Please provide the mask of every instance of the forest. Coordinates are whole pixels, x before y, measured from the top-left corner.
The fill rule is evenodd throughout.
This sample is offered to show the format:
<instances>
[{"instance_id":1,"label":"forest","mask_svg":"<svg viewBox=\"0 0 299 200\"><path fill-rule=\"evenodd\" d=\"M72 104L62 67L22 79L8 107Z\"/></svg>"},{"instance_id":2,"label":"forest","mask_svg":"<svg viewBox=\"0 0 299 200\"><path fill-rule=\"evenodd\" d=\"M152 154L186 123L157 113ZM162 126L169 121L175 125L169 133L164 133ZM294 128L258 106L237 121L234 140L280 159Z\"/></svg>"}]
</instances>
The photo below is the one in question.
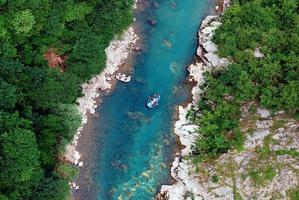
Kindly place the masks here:
<instances>
[{"instance_id":1,"label":"forest","mask_svg":"<svg viewBox=\"0 0 299 200\"><path fill-rule=\"evenodd\" d=\"M133 22L132 5L132 0L31 0L0 0L0 85L0 200L48 200L59 200L66 199L70 193L68 182L76 174L76 170L62 159L63 154L66 144L71 141L76 130L80 126L81 117L76 108L76 100L81 94L80 85L102 70L105 66L105 49L113 38L118 35Z\"/></svg>"},{"instance_id":2,"label":"forest","mask_svg":"<svg viewBox=\"0 0 299 200\"><path fill-rule=\"evenodd\" d=\"M204 91L202 98L199 104L199 111L190 114L189 117L195 121L200 127L198 131L200 135L194 147L194 161L197 162L216 157L232 148L242 149L242 145L244 140L244 136L239 127L240 109L243 104L253 101L264 107L274 111L283 110L298 121L299 100L299 0L234 0L232 5L221 17L222 24L216 31L213 40L219 47L218 52L220 56L229 58L232 62L225 70L209 73L205 75L206 83L201 87ZM254 56L253 51L258 48L264 56L258 58Z\"/></svg>"}]
</instances>

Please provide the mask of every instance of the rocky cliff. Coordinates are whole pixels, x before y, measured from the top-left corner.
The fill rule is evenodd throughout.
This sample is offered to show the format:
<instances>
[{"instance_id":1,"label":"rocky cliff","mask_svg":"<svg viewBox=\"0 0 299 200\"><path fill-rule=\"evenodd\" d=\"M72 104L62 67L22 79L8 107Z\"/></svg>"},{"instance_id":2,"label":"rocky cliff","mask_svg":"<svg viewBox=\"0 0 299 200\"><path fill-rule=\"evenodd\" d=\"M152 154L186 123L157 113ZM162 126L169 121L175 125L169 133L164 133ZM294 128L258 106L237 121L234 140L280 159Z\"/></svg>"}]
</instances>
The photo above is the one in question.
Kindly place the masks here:
<instances>
[{"instance_id":1,"label":"rocky cliff","mask_svg":"<svg viewBox=\"0 0 299 200\"><path fill-rule=\"evenodd\" d=\"M197 55L202 62L197 62L189 66L190 80L194 81L198 84L192 89L193 101L186 107L179 106L179 119L175 125L175 132L179 137L182 144L186 148L183 148L180 155L176 157L171 170L171 174L175 181L174 185L163 185L157 199L181 200L190 199L280 199L289 199L298 192L299 168L299 138L298 123L283 112L273 113L265 109L259 108L256 102L250 102L245 104L241 109L242 114L240 119L241 129L245 138L245 142L242 148L237 150L231 150L214 160L194 165L189 157L192 152L192 145L199 134L195 131L199 128L186 118L187 113L195 109L200 99L201 93L199 86L204 84L203 73L207 71L224 69L230 62L227 58L220 58L217 54L217 45L212 40L214 32L221 24L218 16L207 16L205 20L203 21L198 34L199 38L199 46L197 50ZM262 58L259 53L254 53L260 55L255 57Z\"/></svg>"}]
</instances>

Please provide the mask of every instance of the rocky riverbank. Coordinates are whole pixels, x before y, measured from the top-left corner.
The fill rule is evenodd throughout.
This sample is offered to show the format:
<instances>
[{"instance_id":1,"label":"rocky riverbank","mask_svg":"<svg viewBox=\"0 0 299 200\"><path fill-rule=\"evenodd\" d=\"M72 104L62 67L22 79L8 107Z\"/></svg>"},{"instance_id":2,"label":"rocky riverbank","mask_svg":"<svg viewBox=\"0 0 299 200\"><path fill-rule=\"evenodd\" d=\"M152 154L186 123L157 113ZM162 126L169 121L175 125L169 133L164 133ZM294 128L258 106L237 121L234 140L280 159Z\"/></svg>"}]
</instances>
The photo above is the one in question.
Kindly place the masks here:
<instances>
[{"instance_id":1,"label":"rocky riverbank","mask_svg":"<svg viewBox=\"0 0 299 200\"><path fill-rule=\"evenodd\" d=\"M83 96L77 99L78 109L82 116L82 125L77 131L72 142L67 145L65 155L65 160L79 167L83 167L83 161L80 160L81 156L80 152L77 149L77 145L79 137L81 136L84 125L88 122L88 114L94 114L96 109L99 104L97 103L99 100L100 92L110 93L117 80L116 76L125 64L132 54L138 50L137 42L139 38L135 32L134 27L130 26L122 35L123 36L118 37L111 41L109 45L105 50L107 58L106 59L106 67L101 73L82 85L82 90ZM79 189L79 185L71 182L71 187L76 190ZM136 0L133 6L133 9L136 9L138 0Z\"/></svg>"},{"instance_id":2,"label":"rocky riverbank","mask_svg":"<svg viewBox=\"0 0 299 200\"><path fill-rule=\"evenodd\" d=\"M217 45L212 42L212 39L214 32L221 24L218 16L210 15L203 20L198 33L199 42L199 46L197 50L197 56L202 61L191 64L188 68L190 78L189 80L196 83L191 92L192 94L192 102L188 104L185 108L181 106L178 107L179 119L175 124L174 131L179 137L181 143L184 147L179 156L175 158L171 170L171 174L175 181L174 185L163 185L157 198L158 199L180 200L185 198L188 193L192 193L196 200L204 194L204 190L197 180L197 176L195 172L195 168L192 164L188 157L192 151L192 145L198 136L196 132L198 126L193 124L187 117L187 113L196 108L200 98L201 91L200 87L204 82L204 73L208 71L222 69L230 62L225 58L221 58L216 54L217 50Z\"/></svg>"}]
</instances>

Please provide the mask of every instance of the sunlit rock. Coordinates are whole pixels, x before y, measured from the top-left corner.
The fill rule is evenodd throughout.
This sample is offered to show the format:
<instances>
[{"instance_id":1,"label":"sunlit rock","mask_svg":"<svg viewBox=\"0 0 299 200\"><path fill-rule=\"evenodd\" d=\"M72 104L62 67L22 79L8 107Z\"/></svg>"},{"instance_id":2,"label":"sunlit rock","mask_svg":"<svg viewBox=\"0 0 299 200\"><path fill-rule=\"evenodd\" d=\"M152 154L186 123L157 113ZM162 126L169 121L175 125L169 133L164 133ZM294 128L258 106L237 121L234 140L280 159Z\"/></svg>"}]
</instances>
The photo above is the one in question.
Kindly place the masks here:
<instances>
[{"instance_id":1,"label":"sunlit rock","mask_svg":"<svg viewBox=\"0 0 299 200\"><path fill-rule=\"evenodd\" d=\"M260 48L256 48L253 52L255 58L264 58L265 56L260 50Z\"/></svg>"},{"instance_id":2,"label":"sunlit rock","mask_svg":"<svg viewBox=\"0 0 299 200\"><path fill-rule=\"evenodd\" d=\"M257 111L258 115L263 119L268 119L270 116L270 111L266 109L258 108Z\"/></svg>"},{"instance_id":3,"label":"sunlit rock","mask_svg":"<svg viewBox=\"0 0 299 200\"><path fill-rule=\"evenodd\" d=\"M221 24L219 21L219 17L217 16L208 16L203 20L199 33L198 31L199 40L199 44L200 44L197 50L197 54L207 66L210 66L218 68L222 68L226 67L229 63L228 59L226 58L222 58L217 55L218 48L217 46L212 40L215 31Z\"/></svg>"},{"instance_id":4,"label":"sunlit rock","mask_svg":"<svg viewBox=\"0 0 299 200\"><path fill-rule=\"evenodd\" d=\"M248 149L250 148L254 148L258 146L261 146L263 143L264 142L263 139L270 134L270 131L267 129L264 129L260 130L256 130L253 134L248 136L248 138L245 143L244 147Z\"/></svg>"},{"instance_id":5,"label":"sunlit rock","mask_svg":"<svg viewBox=\"0 0 299 200\"><path fill-rule=\"evenodd\" d=\"M266 129L270 128L273 124L273 121L271 120L257 120L256 123L256 128L259 129Z\"/></svg>"}]
</instances>

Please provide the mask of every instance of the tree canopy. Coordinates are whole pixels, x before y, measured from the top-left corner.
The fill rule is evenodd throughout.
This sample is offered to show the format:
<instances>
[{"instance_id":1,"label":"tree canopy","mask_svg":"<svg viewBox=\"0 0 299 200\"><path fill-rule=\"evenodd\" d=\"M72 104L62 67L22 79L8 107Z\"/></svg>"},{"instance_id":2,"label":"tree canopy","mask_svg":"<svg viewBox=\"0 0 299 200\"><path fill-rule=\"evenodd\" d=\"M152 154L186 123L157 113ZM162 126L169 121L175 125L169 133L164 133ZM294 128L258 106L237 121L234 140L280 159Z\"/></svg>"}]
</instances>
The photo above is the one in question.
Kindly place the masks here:
<instances>
[{"instance_id":1,"label":"tree canopy","mask_svg":"<svg viewBox=\"0 0 299 200\"><path fill-rule=\"evenodd\" d=\"M54 0L45 0L41 1L31 0L16 0L12 1L0 0L0 113L0 199L18 200L35 199L65 199L69 193L69 177L65 174L73 174L71 166L62 165L58 158L59 152L63 151L66 144L72 140L73 136L82 121L75 104L75 100L81 95L81 84L100 72L105 66L105 49L112 38L121 33L133 21L131 8L133 0L66 0L62 1ZM55 66L51 66L46 58L47 52L52 52L56 59L60 59Z\"/></svg>"}]
</instances>

